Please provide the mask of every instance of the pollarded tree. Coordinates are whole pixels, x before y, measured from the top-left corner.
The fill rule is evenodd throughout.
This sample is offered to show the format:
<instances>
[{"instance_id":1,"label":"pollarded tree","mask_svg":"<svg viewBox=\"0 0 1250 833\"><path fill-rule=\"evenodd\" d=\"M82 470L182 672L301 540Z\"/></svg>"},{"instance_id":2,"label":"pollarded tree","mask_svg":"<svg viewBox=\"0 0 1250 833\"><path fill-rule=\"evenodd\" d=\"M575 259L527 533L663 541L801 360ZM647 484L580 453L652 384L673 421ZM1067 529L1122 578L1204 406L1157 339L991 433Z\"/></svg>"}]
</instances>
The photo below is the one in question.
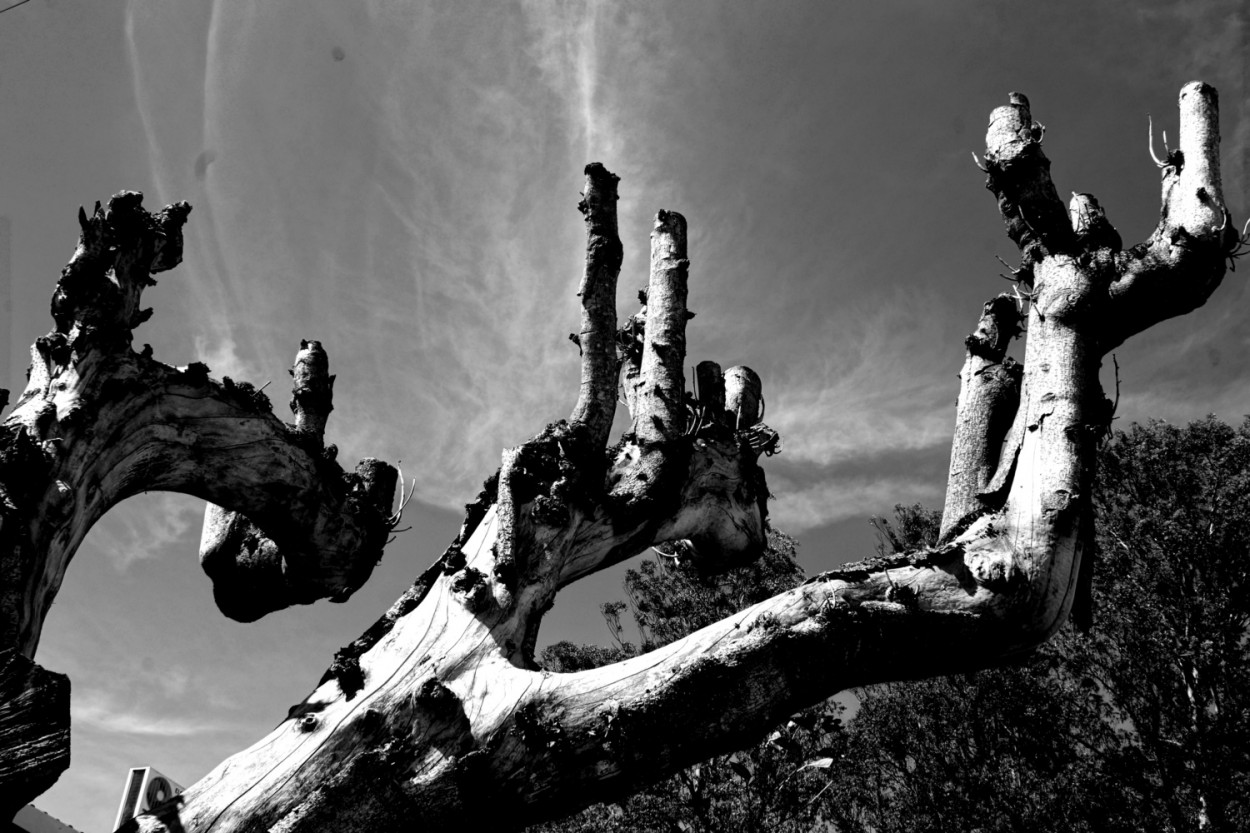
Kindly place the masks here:
<instances>
[{"instance_id":1,"label":"pollarded tree","mask_svg":"<svg viewBox=\"0 0 1250 833\"><path fill-rule=\"evenodd\" d=\"M787 715L847 687L982 667L1048 639L1072 609L1086 547L1095 444L1111 418L1097 375L1105 351L1159 321L1199 307L1219 283L1238 238L1220 193L1217 93L1197 82L1180 93L1180 145L1163 163L1163 216L1147 241L1126 251L1094 199L1078 194L1066 208L1055 192L1027 100L1018 94L991 114L984 165L1009 235L1022 251L1018 279L1031 302L1023 374L1010 371L1002 356L1021 316L1013 301L991 300L967 345L942 542L937 548L859 562L822 575L644 656L573 674L542 673L531 664L538 624L560 588L657 543L679 541L706 571L756 555L764 539L767 488L757 458L777 440L758 420L759 380L749 369L700 364L696 399L685 395L686 270L686 220L665 210L655 218L645 309L618 329L613 298L622 254L615 219L616 177L592 163L581 207L589 230L578 341L583 352L580 392L571 416L503 455L501 469L469 511L457 541L370 630L339 654L317 688L271 733L129 828L178 831L435 829L500 819L521 824L614 796L742 743ZM5 577L0 633L11 649L0 688L21 693L0 717L6 749L0 774L11 804L44 789L65 750L64 684L31 664L44 616L78 542L106 508L139 490L181 490L212 501L202 558L223 612L244 619L320 597L343 598L367 575L390 531L391 469L372 460L345 474L321 439L331 395L324 354L316 343L305 344L296 362L295 426L284 426L252 388L209 378L203 365L174 369L130 348L142 290L179 258L185 203L150 216L131 193L80 219L83 237L52 299L55 329L34 345L30 383L5 423L0 448L0 569ZM608 447L622 370L632 430Z\"/></svg>"}]
</instances>

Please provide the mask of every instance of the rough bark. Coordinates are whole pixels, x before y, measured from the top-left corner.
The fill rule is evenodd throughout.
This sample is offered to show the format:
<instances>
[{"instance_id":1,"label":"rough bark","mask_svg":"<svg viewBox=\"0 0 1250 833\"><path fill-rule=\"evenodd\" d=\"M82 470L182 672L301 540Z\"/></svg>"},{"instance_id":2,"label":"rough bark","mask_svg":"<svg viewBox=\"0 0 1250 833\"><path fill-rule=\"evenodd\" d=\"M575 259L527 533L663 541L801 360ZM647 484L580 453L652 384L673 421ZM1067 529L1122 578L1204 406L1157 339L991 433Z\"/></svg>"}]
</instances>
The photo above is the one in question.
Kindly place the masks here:
<instances>
[{"instance_id":1,"label":"rough bark","mask_svg":"<svg viewBox=\"0 0 1250 833\"><path fill-rule=\"evenodd\" d=\"M44 620L72 557L94 522L116 503L144 490L180 491L247 512L259 526L231 540L236 549L218 548L206 564L222 611L241 619L254 619L266 612L323 598L343 600L366 580L380 556L390 528L392 468L367 460L354 472L344 472L307 428L285 425L273 415L265 395L247 383L212 379L203 363L177 368L153 360L150 347L134 352L131 332L152 313L140 307L141 292L156 283L151 274L172 268L181 260L182 228L190 208L182 202L153 215L144 210L140 193L123 192L89 215L80 210L81 241L58 282L51 304L55 328L32 346L28 385L0 427L0 646L33 657ZM322 426L329 407L328 390L318 398Z\"/></svg>"},{"instance_id":2,"label":"rough bark","mask_svg":"<svg viewBox=\"0 0 1250 833\"><path fill-rule=\"evenodd\" d=\"M1018 298L1000 294L985 304L977 329L965 340L966 356L960 375L961 381L940 539L944 544L977 517L1002 506L991 496L983 496L997 468L1001 446L1019 406L1022 366L1005 355L1011 339L1019 334L1020 311Z\"/></svg>"},{"instance_id":3,"label":"rough bark","mask_svg":"<svg viewBox=\"0 0 1250 833\"><path fill-rule=\"evenodd\" d=\"M6 823L24 806L51 787L70 763L69 681L66 676L49 672L11 648L0 652L0 751L0 819Z\"/></svg>"},{"instance_id":4,"label":"rough bark","mask_svg":"<svg viewBox=\"0 0 1250 833\"><path fill-rule=\"evenodd\" d=\"M582 359L582 376L578 399L570 421L587 425L595 442L601 444L607 441L616 407L620 360L617 354L616 289L623 253L617 229L617 177L599 163L591 163L585 167L586 183L579 209L584 215L588 236L585 271L578 294L582 302L581 331L571 339L578 344Z\"/></svg>"},{"instance_id":5,"label":"rough bark","mask_svg":"<svg viewBox=\"0 0 1250 833\"><path fill-rule=\"evenodd\" d=\"M647 293L647 317L640 371L640 385L633 411L636 435L643 443L659 443L679 437L685 431L684 368L688 261L686 257L686 219L676 212L661 210L657 215L651 237L651 270Z\"/></svg>"},{"instance_id":6,"label":"rough bark","mask_svg":"<svg viewBox=\"0 0 1250 833\"><path fill-rule=\"evenodd\" d=\"M1239 243L1237 230L1223 201L1219 159L1218 96L1214 88L1194 81L1181 90L1179 102L1179 147L1169 153L1162 167L1162 195L1159 225L1147 240L1125 251L1111 250L1115 257L1115 275L1109 291L1111 308L1100 337L1101 350L1105 354L1135 334L1163 320L1184 314L1199 308L1222 282L1229 256Z\"/></svg>"},{"instance_id":7,"label":"rough bark","mask_svg":"<svg viewBox=\"0 0 1250 833\"><path fill-rule=\"evenodd\" d=\"M945 541L935 549L845 565L654 652L593 671L557 675L534 668L532 653L539 622L562 586L653 546L674 545L708 572L753 556L764 543L767 488L757 457L777 451L777 435L763 424L759 378L746 368L699 367L699 395L687 394L684 381L687 261L685 220L673 212L659 212L652 238L651 277L639 312L618 332L600 291L614 276L615 230L604 212L616 180L598 165L587 168L587 268L583 280L582 389L572 418L507 451L453 545L366 634L339 652L317 688L267 737L222 764L179 798L124 829L190 831L373 831L485 826L503 818L519 825L609 798L718 752L734 748L783 716L850 686L978 668L1031 648L1055 632L1073 605L1086 548L1094 447L1111 417L1096 378L1111 322L1122 313L1142 329L1168 300L1188 277L1190 252L1223 254L1229 245L1217 174L1214 90L1194 84L1182 91L1182 148L1164 198L1168 233L1147 277L1118 255L1118 239L1092 198L1078 194L1069 208L1059 202L1026 99L1018 95L992 115L985 152L988 181L1023 260L1018 276L1031 306L1019 405L986 381L1004 369L1003 348L1015 330L1014 305L992 300L978 332L969 338L952 471L954 497ZM616 445L605 449L609 391L619 361L633 427ZM257 513L272 477L245 495L205 494L224 506L247 504L250 517L277 542L282 532ZM241 477L213 456L210 444L183 477ZM169 466L149 467L130 477L150 488ZM97 454L129 441L115 433Z\"/></svg>"}]
</instances>

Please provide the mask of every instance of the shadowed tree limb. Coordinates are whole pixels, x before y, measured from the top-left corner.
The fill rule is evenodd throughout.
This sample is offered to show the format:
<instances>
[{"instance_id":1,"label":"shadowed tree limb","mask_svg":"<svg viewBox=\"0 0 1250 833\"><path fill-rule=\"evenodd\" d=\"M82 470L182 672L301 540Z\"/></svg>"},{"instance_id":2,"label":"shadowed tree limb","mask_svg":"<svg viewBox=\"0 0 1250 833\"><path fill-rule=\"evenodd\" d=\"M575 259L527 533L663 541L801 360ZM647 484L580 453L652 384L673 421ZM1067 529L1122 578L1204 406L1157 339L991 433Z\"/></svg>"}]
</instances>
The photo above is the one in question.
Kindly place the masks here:
<instances>
[{"instance_id":1,"label":"shadowed tree limb","mask_svg":"<svg viewBox=\"0 0 1250 833\"><path fill-rule=\"evenodd\" d=\"M9 820L23 807L51 787L70 763L69 680L63 675L47 671L14 649L0 650L0 748L4 754L0 755L0 819Z\"/></svg>"}]
</instances>

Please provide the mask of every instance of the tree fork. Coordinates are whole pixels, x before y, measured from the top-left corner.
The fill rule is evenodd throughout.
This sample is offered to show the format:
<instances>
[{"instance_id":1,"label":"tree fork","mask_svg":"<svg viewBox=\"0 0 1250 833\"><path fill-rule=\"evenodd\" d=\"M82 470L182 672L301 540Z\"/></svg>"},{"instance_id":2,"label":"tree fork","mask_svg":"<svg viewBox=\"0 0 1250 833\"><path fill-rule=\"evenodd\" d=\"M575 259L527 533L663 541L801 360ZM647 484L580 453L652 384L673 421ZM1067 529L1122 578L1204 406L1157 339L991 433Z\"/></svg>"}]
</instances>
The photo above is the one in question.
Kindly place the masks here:
<instances>
[{"instance_id":1,"label":"tree fork","mask_svg":"<svg viewBox=\"0 0 1250 833\"><path fill-rule=\"evenodd\" d=\"M996 502L933 549L842 566L656 651L592 671L563 675L533 670L527 656L540 618L562 586L658 544L687 541L700 567L711 570L749 556L762 545L767 489L757 456L774 448L760 419L763 401L750 372L725 373L725 421L697 417L718 397L714 389L691 404L684 389L687 243L681 215L660 212L652 239L651 279L644 307L618 334L633 428L612 448L602 447L604 375L583 361L583 385L573 421L553 424L506 455L495 489L471 505L461 536L371 630L339 654L332 669L287 720L184 792L179 799L127 824L124 829L182 831L380 831L474 823L486 809L520 822L538 821L655 779L739 744L784 715L849 686L968 670L1029 650L1055 632L1073 605L1086 542L1094 450L1110 416L1097 380L1109 319L1161 305L1189 278L1187 252L1199 252L1206 268L1222 262L1231 226L1220 197L1215 159L1165 172L1165 220L1144 250L1116 251L1116 236L1085 194L1065 208L1049 178L1040 129L1022 95L995 111L987 135L988 180L1033 285L1019 406L991 484ZM1213 154L1218 133L1213 90L1192 84L1181 93L1184 155ZM18 407L25 417L5 446L11 465L45 465L39 455L51 417ZM996 358L1009 324L1003 302L994 302L969 352L984 341ZM271 479L235 488L226 505L261 507ZM240 476L210 453L203 477ZM967 447L989 447L1000 428L977 428ZM604 224L588 221L588 266ZM1185 293L1199 305L1219 276ZM607 315L589 315L594 328L610 333ZM960 453L988 468L988 452ZM1131 270L1153 251L1149 273ZM63 344L45 344L47 354L64 356ZM140 473L167 487L153 466Z\"/></svg>"}]
</instances>

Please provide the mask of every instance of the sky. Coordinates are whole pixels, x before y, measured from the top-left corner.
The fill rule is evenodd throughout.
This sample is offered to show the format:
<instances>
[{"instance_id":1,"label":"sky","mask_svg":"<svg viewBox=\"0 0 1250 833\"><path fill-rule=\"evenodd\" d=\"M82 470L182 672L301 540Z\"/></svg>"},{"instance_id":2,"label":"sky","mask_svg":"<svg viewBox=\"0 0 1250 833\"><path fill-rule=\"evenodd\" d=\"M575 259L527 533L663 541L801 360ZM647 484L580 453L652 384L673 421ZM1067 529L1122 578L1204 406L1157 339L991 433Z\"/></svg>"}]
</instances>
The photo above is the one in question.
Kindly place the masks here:
<instances>
[{"instance_id":1,"label":"sky","mask_svg":"<svg viewBox=\"0 0 1250 833\"><path fill-rule=\"evenodd\" d=\"M316 604L243 626L220 617L195 559L203 503L174 494L141 495L114 509L87 537L48 619L37 661L73 681L73 765L38 806L89 833L110 829L128 767L150 765L186 785L272 728L313 687L336 648L356 638L455 536L462 506L498 464L500 453L571 411L578 385L576 289L584 260L584 223L576 210L585 162L600 161L621 177L620 230L625 249L618 310L628 316L646 279L650 220L661 207L689 219L690 307L688 363L750 364L763 377L768 423L783 434L784 452L766 461L775 525L797 536L809 574L872 554L868 517L905 502L941 506L963 345L985 299L1007 288L995 258L1016 256L969 152L983 152L986 116L1015 89L1029 95L1059 192L1093 192L1128 243L1146 238L1158 219L1158 173L1147 152L1147 115L1174 136L1179 87L1200 78L1221 91L1224 195L1239 226L1250 209L1250 25L1241 0L1056 2L520 2L343 0L34 0L0 15L0 386L21 389L28 345L51 326L47 299L77 237L76 209L124 189L144 191L150 210L180 199L192 203L184 262L144 295L157 314L135 334L170 365L206 361L213 373L273 386L281 413L288 368L302 337L323 341L338 379L328 436L348 463L368 454L399 463L416 496L405 515L415 527L393 543L371 582L344 605ZM1197 313L1158 326L1119 349L1120 425L1153 417L1184 423L1211 413L1235 422L1250 412L1250 325L1244 316L1246 264ZM621 566L564 592L540 640L607 641L597 604L620 596Z\"/></svg>"}]
</instances>

